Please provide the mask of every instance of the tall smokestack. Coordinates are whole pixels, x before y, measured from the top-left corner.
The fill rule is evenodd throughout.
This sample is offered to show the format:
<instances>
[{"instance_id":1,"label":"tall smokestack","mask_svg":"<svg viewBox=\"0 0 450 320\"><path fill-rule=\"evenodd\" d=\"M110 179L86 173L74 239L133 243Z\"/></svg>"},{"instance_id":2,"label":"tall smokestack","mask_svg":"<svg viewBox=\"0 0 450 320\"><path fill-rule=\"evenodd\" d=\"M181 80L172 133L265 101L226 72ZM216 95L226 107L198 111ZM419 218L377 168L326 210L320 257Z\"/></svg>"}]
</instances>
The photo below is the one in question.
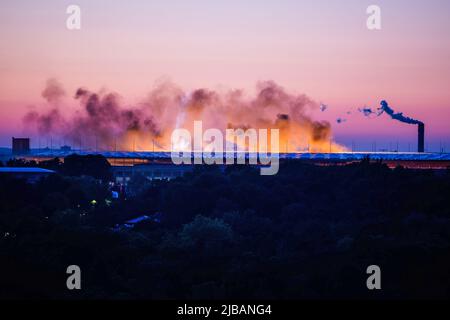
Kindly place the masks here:
<instances>
[{"instance_id":1,"label":"tall smokestack","mask_svg":"<svg viewBox=\"0 0 450 320\"><path fill-rule=\"evenodd\" d=\"M393 119L404 123L411 124L418 124L418 152L421 153L425 152L424 143L425 127L424 123L420 121L403 115L403 113L396 113L388 104L385 100L381 101L381 106L378 113L373 112L370 108L364 108L359 111L363 112L365 115L369 116L374 113L378 116L382 114L383 112L389 115Z\"/></svg>"},{"instance_id":2,"label":"tall smokestack","mask_svg":"<svg viewBox=\"0 0 450 320\"><path fill-rule=\"evenodd\" d=\"M419 153L423 153L425 151L424 148L424 144L425 126L422 122L418 124L418 151Z\"/></svg>"}]
</instances>

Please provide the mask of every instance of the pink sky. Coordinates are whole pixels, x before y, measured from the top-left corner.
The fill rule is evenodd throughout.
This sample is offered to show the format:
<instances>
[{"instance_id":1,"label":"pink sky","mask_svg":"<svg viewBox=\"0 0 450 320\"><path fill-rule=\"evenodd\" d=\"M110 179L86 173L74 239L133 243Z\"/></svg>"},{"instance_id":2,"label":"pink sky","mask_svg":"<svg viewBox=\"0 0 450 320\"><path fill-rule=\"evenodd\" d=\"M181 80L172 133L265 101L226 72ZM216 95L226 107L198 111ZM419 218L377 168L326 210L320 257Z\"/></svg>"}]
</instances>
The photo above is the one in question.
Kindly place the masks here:
<instances>
[{"instance_id":1,"label":"pink sky","mask_svg":"<svg viewBox=\"0 0 450 320\"><path fill-rule=\"evenodd\" d=\"M440 141L447 142L450 151L450 63L450 5L448 1L376 1L382 10L382 31L369 31L366 27L366 7L373 2L352 0L340 1L236 1L176 0L162 1L76 1L82 11L82 28L78 31L68 31L65 25L67 1L8 1L3 1L0 16L0 146L9 146L11 135L23 135L21 118L32 105L37 110L47 108L41 94L47 78L57 78L71 96L79 86L83 86L95 91L104 88L118 92L128 104L139 102L160 78L169 78L186 90L201 87L217 87L253 89L258 80L273 80L290 91L309 95L312 99L329 104L329 111L314 114L316 119L326 119L332 122L336 139L349 145L353 141L361 145L369 145L374 141L387 145L391 142L415 143L416 127L394 122L386 117L369 120L358 114L346 115L347 110L367 105L375 107L385 98L395 109L427 123L427 142L436 148ZM337 124L334 119L341 117L348 118L345 123ZM77 104L68 100L63 107L72 108Z\"/></svg>"}]
</instances>

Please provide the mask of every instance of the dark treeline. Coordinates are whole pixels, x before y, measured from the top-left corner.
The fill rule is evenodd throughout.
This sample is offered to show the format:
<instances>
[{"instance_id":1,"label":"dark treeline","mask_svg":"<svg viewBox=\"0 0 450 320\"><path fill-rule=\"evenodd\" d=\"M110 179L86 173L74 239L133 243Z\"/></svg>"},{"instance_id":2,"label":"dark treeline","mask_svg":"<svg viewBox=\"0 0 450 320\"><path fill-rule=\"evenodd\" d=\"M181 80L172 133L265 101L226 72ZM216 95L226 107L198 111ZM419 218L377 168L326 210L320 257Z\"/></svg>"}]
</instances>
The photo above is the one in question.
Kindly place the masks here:
<instances>
[{"instance_id":1,"label":"dark treeline","mask_svg":"<svg viewBox=\"0 0 450 320\"><path fill-rule=\"evenodd\" d=\"M151 182L138 177L130 187L136 190L132 198L111 199L108 184L88 175L64 174L52 175L34 184L0 175L0 262L1 268L0 297L83 298L284 298L441 298L450 296L450 172L437 174L431 171L415 171L399 168L392 170L381 164L364 161L353 165L322 167L292 162L283 163L276 176L260 176L258 169L247 166L228 167L224 173L215 167L202 166L182 178L171 181ZM162 212L162 222L145 222L132 229L113 231L112 227L134 217ZM377 292L366 290L366 267L373 264L380 265L382 272L382 290ZM73 264L80 265L82 272L82 291L66 290L66 267Z\"/></svg>"}]
</instances>

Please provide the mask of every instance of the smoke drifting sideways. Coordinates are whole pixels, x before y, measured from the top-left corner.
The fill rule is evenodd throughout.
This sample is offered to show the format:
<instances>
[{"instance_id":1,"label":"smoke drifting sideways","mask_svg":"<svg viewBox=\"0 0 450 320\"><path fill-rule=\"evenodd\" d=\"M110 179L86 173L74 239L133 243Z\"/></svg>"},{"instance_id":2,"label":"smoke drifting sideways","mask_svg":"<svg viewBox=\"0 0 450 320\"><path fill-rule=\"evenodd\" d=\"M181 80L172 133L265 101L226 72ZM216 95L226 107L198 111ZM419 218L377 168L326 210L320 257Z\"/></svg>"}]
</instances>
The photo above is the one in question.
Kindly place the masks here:
<instances>
[{"instance_id":1,"label":"smoke drifting sideways","mask_svg":"<svg viewBox=\"0 0 450 320\"><path fill-rule=\"evenodd\" d=\"M187 93L171 82L160 82L138 105L131 107L123 104L119 95L113 92L93 92L83 88L77 89L73 98L79 102L79 108L70 114L64 113L61 104L61 98L65 95L65 91L57 81L50 79L41 95L48 101L48 109L41 113L34 111L27 113L23 119L25 127L42 136L59 138L82 148L115 151L168 151L172 150L171 139L172 131L177 128L183 128L193 132L193 123L198 120L203 122L203 130L216 127L225 133L225 129L279 129L280 141L280 150L269 150L275 152L340 152L346 149L333 141L330 122L325 121L315 121L307 113L321 106L303 94L291 94L272 81L259 82L256 86L256 94L249 96L242 90L229 90L220 92L203 88Z\"/></svg>"},{"instance_id":2,"label":"smoke drifting sideways","mask_svg":"<svg viewBox=\"0 0 450 320\"><path fill-rule=\"evenodd\" d=\"M381 115L383 111L381 110L383 109L379 108L375 111L371 108L366 106L363 107L358 109L358 111L362 113L365 117L377 117Z\"/></svg>"},{"instance_id":3,"label":"smoke drifting sideways","mask_svg":"<svg viewBox=\"0 0 450 320\"><path fill-rule=\"evenodd\" d=\"M424 123L420 121L409 117L404 116L403 113L395 113L393 109L389 107L388 103L387 102L383 100L382 102L381 100L381 109L391 117L392 119L400 121L405 123L412 124L422 124Z\"/></svg>"},{"instance_id":4,"label":"smoke drifting sideways","mask_svg":"<svg viewBox=\"0 0 450 320\"><path fill-rule=\"evenodd\" d=\"M375 111L368 107L359 108L358 110L365 116L368 117L374 117L372 116L378 117L384 113L388 115L393 119L404 123L411 124L422 124L424 123L420 121L409 117L404 116L401 112L397 113L390 107L387 101L383 100L382 100L380 104L380 108L379 108Z\"/></svg>"}]
</instances>

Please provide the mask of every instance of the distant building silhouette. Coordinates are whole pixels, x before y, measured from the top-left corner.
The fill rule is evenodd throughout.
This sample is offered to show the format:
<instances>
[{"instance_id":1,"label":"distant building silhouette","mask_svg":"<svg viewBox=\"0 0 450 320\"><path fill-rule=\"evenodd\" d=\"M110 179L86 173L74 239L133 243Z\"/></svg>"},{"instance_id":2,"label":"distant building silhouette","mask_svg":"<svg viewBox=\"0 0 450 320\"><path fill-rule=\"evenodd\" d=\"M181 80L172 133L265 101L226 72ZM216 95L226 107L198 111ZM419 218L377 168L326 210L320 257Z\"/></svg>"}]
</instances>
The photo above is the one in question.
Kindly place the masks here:
<instances>
[{"instance_id":1,"label":"distant building silhouette","mask_svg":"<svg viewBox=\"0 0 450 320\"><path fill-rule=\"evenodd\" d=\"M30 153L30 139L28 138L16 138L12 137L12 151L13 155L17 155L26 154Z\"/></svg>"}]
</instances>

